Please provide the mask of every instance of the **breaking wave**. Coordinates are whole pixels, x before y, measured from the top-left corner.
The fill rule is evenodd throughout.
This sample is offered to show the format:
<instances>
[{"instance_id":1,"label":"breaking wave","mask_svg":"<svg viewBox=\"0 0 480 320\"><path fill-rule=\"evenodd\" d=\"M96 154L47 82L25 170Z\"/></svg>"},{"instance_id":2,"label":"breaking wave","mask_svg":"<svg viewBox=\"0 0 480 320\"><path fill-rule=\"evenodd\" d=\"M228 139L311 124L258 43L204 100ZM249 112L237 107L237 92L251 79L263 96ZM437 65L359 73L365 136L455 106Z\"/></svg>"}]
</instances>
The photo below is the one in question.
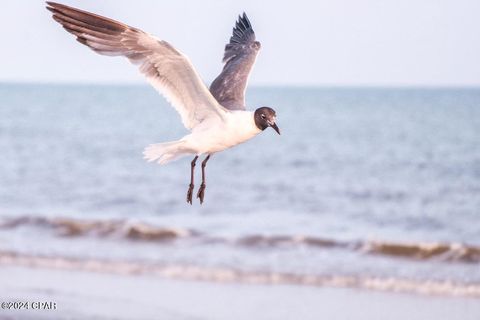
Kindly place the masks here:
<instances>
[{"instance_id":1,"label":"breaking wave","mask_svg":"<svg viewBox=\"0 0 480 320\"><path fill-rule=\"evenodd\" d=\"M22 217L6 219L0 222L0 229L11 229L24 226L30 226L52 230L58 235L66 237L85 236L96 236L101 237L118 236L133 240L160 241L171 240L183 237L193 236L194 232L186 229L172 228L164 228L143 223L137 222L129 222L125 220L84 220L68 218L57 218L35 217L24 216Z\"/></svg>"},{"instance_id":2,"label":"breaking wave","mask_svg":"<svg viewBox=\"0 0 480 320\"><path fill-rule=\"evenodd\" d=\"M389 277L371 277L336 275L316 275L270 272L244 271L226 268L204 267L187 265L159 264L150 264L143 262L81 259L65 257L38 256L5 251L0 251L0 266L11 265L35 268L51 268L56 269L119 274L124 275L134 275L145 274L174 279L227 283L231 282L255 284L280 284L301 285L319 287L335 287L356 288L381 291L412 293L431 295L462 296L476 298L480 298L480 283L466 283L447 281L428 281L404 279Z\"/></svg>"},{"instance_id":3,"label":"breaking wave","mask_svg":"<svg viewBox=\"0 0 480 320\"><path fill-rule=\"evenodd\" d=\"M119 219L115 220L84 220L68 218L51 218L43 217L23 216L0 220L0 229L11 229L28 226L43 229L49 231L53 231L56 235L64 237L80 237L84 236L105 237L115 237L127 240L163 242L177 241L188 238L207 243L223 243L227 245L241 246L255 249L285 247L305 246L322 249L338 249L354 251L361 253L417 260L434 260L449 262L480 263L480 247L461 243L422 242L414 243L363 240L351 241L343 241L313 236L299 235L262 235L258 234L242 236L235 238L224 238L203 233L196 230L179 228L163 227L150 224Z\"/></svg>"}]
</instances>

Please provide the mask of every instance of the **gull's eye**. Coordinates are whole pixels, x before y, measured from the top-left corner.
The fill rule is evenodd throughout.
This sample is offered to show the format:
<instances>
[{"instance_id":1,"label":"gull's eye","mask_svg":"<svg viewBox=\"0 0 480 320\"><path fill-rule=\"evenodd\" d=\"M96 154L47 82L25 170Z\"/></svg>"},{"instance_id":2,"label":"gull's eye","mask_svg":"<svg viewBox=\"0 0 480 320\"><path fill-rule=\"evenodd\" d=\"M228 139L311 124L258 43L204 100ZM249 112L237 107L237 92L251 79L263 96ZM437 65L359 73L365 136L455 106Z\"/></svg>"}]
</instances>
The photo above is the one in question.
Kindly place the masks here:
<instances>
[{"instance_id":1,"label":"gull's eye","mask_svg":"<svg viewBox=\"0 0 480 320\"><path fill-rule=\"evenodd\" d=\"M261 114L261 118L264 119L266 118L265 114Z\"/></svg>"}]
</instances>

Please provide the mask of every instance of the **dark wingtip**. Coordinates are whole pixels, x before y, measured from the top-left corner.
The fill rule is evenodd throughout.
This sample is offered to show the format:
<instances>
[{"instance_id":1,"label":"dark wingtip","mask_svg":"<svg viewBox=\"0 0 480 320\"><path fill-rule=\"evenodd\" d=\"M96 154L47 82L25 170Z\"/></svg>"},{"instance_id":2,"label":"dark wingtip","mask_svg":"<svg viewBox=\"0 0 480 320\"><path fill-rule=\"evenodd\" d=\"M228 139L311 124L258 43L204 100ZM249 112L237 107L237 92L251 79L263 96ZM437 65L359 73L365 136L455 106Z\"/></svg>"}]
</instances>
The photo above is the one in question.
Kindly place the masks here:
<instances>
[{"instance_id":1,"label":"dark wingtip","mask_svg":"<svg viewBox=\"0 0 480 320\"><path fill-rule=\"evenodd\" d=\"M230 44L234 44L245 43L250 42L255 40L254 32L250 22L245 12L238 15L238 18L236 22L232 32L232 36L230 39Z\"/></svg>"},{"instance_id":2,"label":"dark wingtip","mask_svg":"<svg viewBox=\"0 0 480 320\"><path fill-rule=\"evenodd\" d=\"M76 40L80 43L84 45L88 46L87 40L85 38L79 37L77 36Z\"/></svg>"},{"instance_id":3,"label":"dark wingtip","mask_svg":"<svg viewBox=\"0 0 480 320\"><path fill-rule=\"evenodd\" d=\"M48 1L44 2L48 5L47 10L49 7L52 8L58 7L62 6L66 6L64 5L62 5L62 4L50 1Z\"/></svg>"},{"instance_id":4,"label":"dark wingtip","mask_svg":"<svg viewBox=\"0 0 480 320\"><path fill-rule=\"evenodd\" d=\"M48 1L44 2L48 5L45 8L51 12L54 13L56 12L55 8L54 8L56 3Z\"/></svg>"},{"instance_id":5,"label":"dark wingtip","mask_svg":"<svg viewBox=\"0 0 480 320\"><path fill-rule=\"evenodd\" d=\"M244 11L242 17L242 20L244 24L247 28L251 28L251 24L247 15Z\"/></svg>"}]
</instances>

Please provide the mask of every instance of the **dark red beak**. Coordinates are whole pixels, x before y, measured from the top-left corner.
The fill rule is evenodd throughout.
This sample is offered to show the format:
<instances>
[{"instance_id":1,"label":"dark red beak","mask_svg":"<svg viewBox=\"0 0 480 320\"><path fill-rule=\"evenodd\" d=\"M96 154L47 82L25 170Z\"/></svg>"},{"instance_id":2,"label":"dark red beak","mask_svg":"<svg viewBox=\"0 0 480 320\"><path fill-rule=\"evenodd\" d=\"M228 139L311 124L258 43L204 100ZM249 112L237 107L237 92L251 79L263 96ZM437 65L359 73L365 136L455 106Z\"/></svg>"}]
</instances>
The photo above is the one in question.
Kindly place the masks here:
<instances>
[{"instance_id":1,"label":"dark red beak","mask_svg":"<svg viewBox=\"0 0 480 320\"><path fill-rule=\"evenodd\" d=\"M277 123L274 123L270 125L280 136L280 131L277 125L275 124Z\"/></svg>"}]
</instances>

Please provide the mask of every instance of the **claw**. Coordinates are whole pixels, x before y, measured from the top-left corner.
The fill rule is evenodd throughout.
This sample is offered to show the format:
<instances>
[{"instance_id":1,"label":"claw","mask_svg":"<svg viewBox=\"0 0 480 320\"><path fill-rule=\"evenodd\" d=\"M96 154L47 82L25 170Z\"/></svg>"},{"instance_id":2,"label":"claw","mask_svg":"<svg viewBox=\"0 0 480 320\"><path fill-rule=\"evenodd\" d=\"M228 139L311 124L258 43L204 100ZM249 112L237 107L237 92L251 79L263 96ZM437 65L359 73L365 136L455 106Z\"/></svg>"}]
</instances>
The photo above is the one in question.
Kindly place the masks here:
<instances>
[{"instance_id":1,"label":"claw","mask_svg":"<svg viewBox=\"0 0 480 320\"><path fill-rule=\"evenodd\" d=\"M206 186L204 183L202 183L197 193L197 198L201 199L200 200L200 204L203 204L205 192Z\"/></svg>"},{"instance_id":2,"label":"claw","mask_svg":"<svg viewBox=\"0 0 480 320\"><path fill-rule=\"evenodd\" d=\"M192 197L194 186L195 185L191 184L190 183L189 188L187 192L187 203L190 203L192 206Z\"/></svg>"}]
</instances>

